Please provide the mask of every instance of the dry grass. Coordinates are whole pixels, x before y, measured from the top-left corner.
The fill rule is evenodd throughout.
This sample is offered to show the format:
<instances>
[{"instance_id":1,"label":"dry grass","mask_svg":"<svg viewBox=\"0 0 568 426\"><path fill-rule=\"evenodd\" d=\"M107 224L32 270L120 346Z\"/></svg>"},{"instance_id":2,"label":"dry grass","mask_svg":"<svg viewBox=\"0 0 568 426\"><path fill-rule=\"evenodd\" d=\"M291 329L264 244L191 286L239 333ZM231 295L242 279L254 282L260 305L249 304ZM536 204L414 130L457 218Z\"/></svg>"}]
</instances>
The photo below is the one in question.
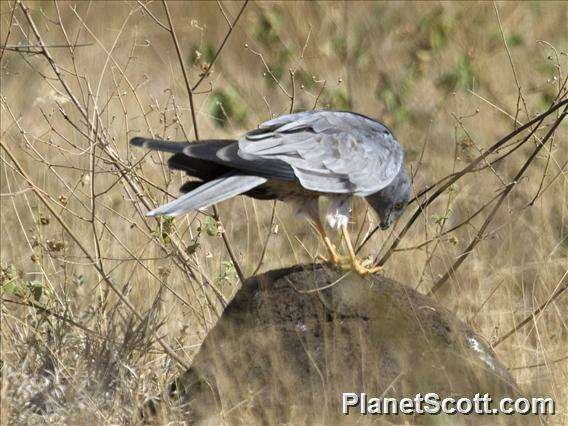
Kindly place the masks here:
<instances>
[{"instance_id":1,"label":"dry grass","mask_svg":"<svg viewBox=\"0 0 568 426\"><path fill-rule=\"evenodd\" d=\"M492 4L370 3L249 3L210 71L209 66L242 4L229 2L173 3L169 7L191 85L200 80L200 73L211 71L194 91L195 122L192 118L186 86L161 1L143 5L132 1L108 3L29 3L29 20L20 5L0 3L0 42L11 47L1 51L2 86L0 139L7 149L1 151L2 387L1 424L51 421L113 423L135 422L141 403L159 392L182 368L167 351L187 364L239 285L237 266L248 276L257 269L265 241L268 245L260 270L312 261L323 248L307 223L293 220L287 206L261 202L240 198L218 206L222 223L202 214L159 223L143 215L148 209L176 195L184 176L165 170L163 157L130 149L126 141L138 134L175 140L192 138L197 123L200 138L232 137L275 114L315 107L351 109L377 117L389 125L405 148L417 191L468 165L501 137L566 97L566 3L497 3L500 21ZM561 292L568 284L568 232L567 125L565 120L510 192L478 243L435 295L490 342L499 342L496 351L528 393L554 396L558 413L551 422L568 423L568 299ZM563 109L551 114L522 147L491 167L462 177L423 211L398 246L386 264L387 275L426 291L444 275L479 231L492 206L450 234L440 235L466 219L508 185ZM367 255L384 254L416 205L412 207L393 233L376 233L362 250ZM356 202L353 228L364 237L377 223L361 202ZM53 57L59 77L37 45L30 19ZM545 309L509 336L505 334L547 301ZM181 418L174 406L166 415L171 421ZM513 147L527 131L509 142Z\"/></svg>"}]
</instances>

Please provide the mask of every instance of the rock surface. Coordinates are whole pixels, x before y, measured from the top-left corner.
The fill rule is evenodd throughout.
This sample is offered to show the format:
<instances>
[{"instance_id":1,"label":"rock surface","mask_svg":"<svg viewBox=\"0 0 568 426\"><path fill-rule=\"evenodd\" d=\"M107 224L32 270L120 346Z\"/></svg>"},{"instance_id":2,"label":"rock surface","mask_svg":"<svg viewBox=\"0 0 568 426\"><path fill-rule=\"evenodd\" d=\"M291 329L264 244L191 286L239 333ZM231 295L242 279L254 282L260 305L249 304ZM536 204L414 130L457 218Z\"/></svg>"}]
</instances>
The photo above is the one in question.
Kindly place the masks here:
<instances>
[{"instance_id":1,"label":"rock surface","mask_svg":"<svg viewBox=\"0 0 568 426\"><path fill-rule=\"evenodd\" d=\"M271 271L249 279L228 306L217 324L208 335L188 371L175 381L171 389L184 400L190 423L267 424L297 423L304 424L363 424L385 420L384 416L360 416L359 407L352 408L348 416L342 415L342 392L365 393L370 397L401 397L434 392L441 396L470 396L488 393L495 400L505 396L515 397L519 391L513 379L491 350L470 328L433 300L404 285L380 276L364 279L352 273L344 274L319 264ZM457 417L415 416L389 416L388 420L395 423L452 424ZM495 416L460 416L460 423L495 423Z\"/></svg>"}]
</instances>

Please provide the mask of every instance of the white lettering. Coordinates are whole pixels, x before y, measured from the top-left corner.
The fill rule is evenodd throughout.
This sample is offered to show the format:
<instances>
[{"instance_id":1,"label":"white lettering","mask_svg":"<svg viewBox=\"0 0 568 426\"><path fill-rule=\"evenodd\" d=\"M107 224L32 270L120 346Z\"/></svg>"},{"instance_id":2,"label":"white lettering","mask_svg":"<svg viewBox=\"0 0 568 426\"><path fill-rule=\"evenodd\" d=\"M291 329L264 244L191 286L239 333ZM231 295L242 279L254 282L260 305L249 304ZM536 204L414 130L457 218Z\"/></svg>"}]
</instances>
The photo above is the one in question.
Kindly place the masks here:
<instances>
[{"instance_id":1,"label":"white lettering","mask_svg":"<svg viewBox=\"0 0 568 426\"><path fill-rule=\"evenodd\" d=\"M367 413L372 414L380 414L382 413L381 406L381 399L379 398L370 398L367 402Z\"/></svg>"},{"instance_id":2,"label":"white lettering","mask_svg":"<svg viewBox=\"0 0 568 426\"><path fill-rule=\"evenodd\" d=\"M403 414L407 415L420 414L436 415L442 413L449 415L462 414L495 415L499 414L510 415L515 413L524 415L529 414L555 414L555 402L551 397L515 398L504 397L498 400L499 404L493 404L493 400L488 393L483 394L477 393L468 397L446 397L442 398L437 394L432 392L424 394L419 393L411 397L396 398L392 397L368 397L366 393L342 393L342 413L348 416L351 407L359 406L359 413L365 415L394 415Z\"/></svg>"},{"instance_id":3,"label":"white lettering","mask_svg":"<svg viewBox=\"0 0 568 426\"><path fill-rule=\"evenodd\" d=\"M359 404L359 398L357 394L353 393L343 393L342 396L343 405L342 413L346 415L349 413L349 407L353 407Z\"/></svg>"},{"instance_id":4,"label":"white lettering","mask_svg":"<svg viewBox=\"0 0 568 426\"><path fill-rule=\"evenodd\" d=\"M440 398L437 394L433 393L427 393L424 398L425 404L425 409L426 413L431 414L439 414L441 409Z\"/></svg>"},{"instance_id":5,"label":"white lettering","mask_svg":"<svg viewBox=\"0 0 568 426\"><path fill-rule=\"evenodd\" d=\"M413 399L409 398L401 398L399 402L400 412L403 414L413 414L414 410L414 404Z\"/></svg>"},{"instance_id":6,"label":"white lettering","mask_svg":"<svg viewBox=\"0 0 568 426\"><path fill-rule=\"evenodd\" d=\"M398 406L398 400L395 398L390 397L386 397L384 398L383 399L383 413L386 414L395 414L395 415L399 413Z\"/></svg>"},{"instance_id":7,"label":"white lettering","mask_svg":"<svg viewBox=\"0 0 568 426\"><path fill-rule=\"evenodd\" d=\"M451 404L455 404L455 400L452 398L445 398L441 400L441 405L442 411L443 413L451 415L456 413L456 411L455 407L450 406Z\"/></svg>"},{"instance_id":8,"label":"white lettering","mask_svg":"<svg viewBox=\"0 0 568 426\"><path fill-rule=\"evenodd\" d=\"M461 397L463 398L458 399L456 404L457 410L459 413L464 414L470 414L472 411L473 406L472 402L469 398L465 398Z\"/></svg>"}]
</instances>

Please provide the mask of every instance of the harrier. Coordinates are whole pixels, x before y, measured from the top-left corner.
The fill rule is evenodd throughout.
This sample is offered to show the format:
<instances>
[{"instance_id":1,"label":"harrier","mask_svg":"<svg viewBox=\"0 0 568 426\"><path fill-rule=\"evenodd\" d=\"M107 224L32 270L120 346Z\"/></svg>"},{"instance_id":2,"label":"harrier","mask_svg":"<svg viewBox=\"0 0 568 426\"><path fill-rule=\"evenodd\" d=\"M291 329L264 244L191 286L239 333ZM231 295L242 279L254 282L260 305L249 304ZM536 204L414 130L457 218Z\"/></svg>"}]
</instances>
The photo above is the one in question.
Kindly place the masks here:
<instances>
[{"instance_id":1,"label":"harrier","mask_svg":"<svg viewBox=\"0 0 568 426\"><path fill-rule=\"evenodd\" d=\"M192 142L171 142L134 137L131 142L135 146L173 153L168 163L171 169L181 170L199 180L186 182L179 190L185 194L173 201L149 212L149 216L176 216L207 207L240 194L259 199L277 199L294 205L296 213L306 215L313 220L329 252L331 261L345 269L352 269L362 275L377 272L380 268L366 268L356 257L347 227L352 196L364 197L379 216L381 229L387 229L403 212L410 197L410 180L403 163L403 149L386 126L366 116L351 112L316 110L281 116L263 123L257 128L246 133L237 140L204 140ZM325 196L331 199L326 214L327 224L342 231L348 250L348 256L341 256L327 235L320 213L319 196Z\"/></svg>"}]
</instances>

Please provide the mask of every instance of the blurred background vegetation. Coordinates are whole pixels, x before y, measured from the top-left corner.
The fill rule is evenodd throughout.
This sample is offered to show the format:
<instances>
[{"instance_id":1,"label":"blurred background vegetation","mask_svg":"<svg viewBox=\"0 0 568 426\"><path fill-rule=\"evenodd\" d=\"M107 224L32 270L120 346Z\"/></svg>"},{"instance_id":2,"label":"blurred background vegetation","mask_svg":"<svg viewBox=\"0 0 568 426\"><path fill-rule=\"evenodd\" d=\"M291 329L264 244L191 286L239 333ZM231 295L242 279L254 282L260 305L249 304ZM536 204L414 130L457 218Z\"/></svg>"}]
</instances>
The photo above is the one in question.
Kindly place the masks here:
<instances>
[{"instance_id":1,"label":"blurred background vegetation","mask_svg":"<svg viewBox=\"0 0 568 426\"><path fill-rule=\"evenodd\" d=\"M75 48L51 47L52 56L89 119L81 115L42 55L29 45L38 45L22 10L12 2L0 3L1 42L13 47L2 52L1 138L68 225L95 254L97 263L143 317L142 323L121 302L51 213L40 203L2 150L1 176L2 388L2 423L61 420L71 423L93 418L100 423L133 421L141 404L159 391L181 370L155 341L155 334L162 336L187 363L241 283L222 236L227 237L245 274L314 260L324 248L307 222L292 219L292 212L284 205L239 198L220 205L221 221L203 214L157 221L145 217L146 204L157 205L176 196L185 176L165 170L165 157L130 149L128 140L137 135L177 140L192 138L193 128L186 88L161 2L124 2L29 2L30 14L47 45L85 44ZM417 192L463 166L505 134L549 107L556 97L567 74L567 4L563 2L486 3L382 2L249 2L217 59L216 55L243 3L235 2L169 2L169 7L191 84L203 79L193 96L200 138L232 138L274 116L314 108L349 109L377 118L389 126L404 148ZM568 199L566 121L549 149L544 149L535 166L509 198L484 239L437 297L491 343L547 300L565 281L568 262ZM450 191L429 207L386 265L386 274L425 292L446 271L476 233L482 217L442 238L443 231L463 221L507 183L535 145L530 143L509 160L459 181ZM557 299L532 322L495 349L527 393L553 396L557 402L559 424L568 420L567 297ZM354 205L353 228L360 241L377 223L359 200ZM364 248L364 255L375 256L394 235L378 232ZM124 181L130 172L142 190L139 195ZM173 406L165 417L175 420L179 414Z\"/></svg>"}]
</instances>

